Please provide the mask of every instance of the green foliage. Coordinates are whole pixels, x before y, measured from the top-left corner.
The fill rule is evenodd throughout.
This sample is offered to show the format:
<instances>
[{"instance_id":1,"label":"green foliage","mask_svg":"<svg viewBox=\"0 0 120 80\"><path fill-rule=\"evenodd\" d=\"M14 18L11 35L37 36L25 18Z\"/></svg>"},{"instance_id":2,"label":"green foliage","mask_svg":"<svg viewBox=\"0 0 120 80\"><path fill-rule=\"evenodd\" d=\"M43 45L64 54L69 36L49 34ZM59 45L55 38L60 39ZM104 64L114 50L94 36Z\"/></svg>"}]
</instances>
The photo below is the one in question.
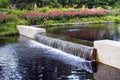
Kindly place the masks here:
<instances>
[{"instance_id":1,"label":"green foliage","mask_svg":"<svg viewBox=\"0 0 120 80\"><path fill-rule=\"evenodd\" d=\"M17 25L28 25L29 24L27 20L21 19L19 19L17 23Z\"/></svg>"},{"instance_id":2,"label":"green foliage","mask_svg":"<svg viewBox=\"0 0 120 80\"><path fill-rule=\"evenodd\" d=\"M5 44L10 43L14 43L18 41L18 36L14 36L14 38L9 36L8 37L0 38L0 44Z\"/></svg>"},{"instance_id":3,"label":"green foliage","mask_svg":"<svg viewBox=\"0 0 120 80\"><path fill-rule=\"evenodd\" d=\"M84 5L89 8L97 7L100 6L106 9L109 9L109 6L112 6L116 4L117 4L118 6L120 1L118 0L11 0L10 2L13 4L18 4L16 7L20 9L25 9L34 10L34 8L39 7L47 7L47 6L56 8L67 7L76 7L74 8L82 7Z\"/></svg>"},{"instance_id":4,"label":"green foliage","mask_svg":"<svg viewBox=\"0 0 120 80\"><path fill-rule=\"evenodd\" d=\"M14 14L8 14L6 18L6 21L9 22L14 22L12 21L16 22L18 20L18 16Z\"/></svg>"},{"instance_id":5,"label":"green foliage","mask_svg":"<svg viewBox=\"0 0 120 80\"><path fill-rule=\"evenodd\" d=\"M120 1L119 1L115 2L115 4L113 6L113 8L118 9L120 10Z\"/></svg>"},{"instance_id":6,"label":"green foliage","mask_svg":"<svg viewBox=\"0 0 120 80\"><path fill-rule=\"evenodd\" d=\"M47 6L51 7L60 8L61 6L59 2L57 1L59 0L44 0L42 1L42 5L43 7Z\"/></svg>"},{"instance_id":7,"label":"green foliage","mask_svg":"<svg viewBox=\"0 0 120 80\"><path fill-rule=\"evenodd\" d=\"M68 7L70 8L54 8L56 7L52 8L48 6L45 7L39 8L34 8L34 11L37 12L42 12L46 13L46 12L59 11L64 12L71 11L76 12L80 11L80 9L76 9L72 8Z\"/></svg>"},{"instance_id":8,"label":"green foliage","mask_svg":"<svg viewBox=\"0 0 120 80\"><path fill-rule=\"evenodd\" d=\"M5 35L16 34L18 32L16 27L16 23L14 22L8 22L5 24L0 25L0 35Z\"/></svg>"},{"instance_id":9,"label":"green foliage","mask_svg":"<svg viewBox=\"0 0 120 80\"><path fill-rule=\"evenodd\" d=\"M9 0L0 0L0 8L7 8L9 4Z\"/></svg>"},{"instance_id":10,"label":"green foliage","mask_svg":"<svg viewBox=\"0 0 120 80\"><path fill-rule=\"evenodd\" d=\"M6 14L15 14L19 16L20 15L28 11L29 10L20 10L10 9L0 8L0 12L2 12Z\"/></svg>"},{"instance_id":11,"label":"green foliage","mask_svg":"<svg viewBox=\"0 0 120 80\"><path fill-rule=\"evenodd\" d=\"M14 22L7 22L5 25L8 27L15 27L16 25L16 23Z\"/></svg>"},{"instance_id":12,"label":"green foliage","mask_svg":"<svg viewBox=\"0 0 120 80\"><path fill-rule=\"evenodd\" d=\"M33 10L34 6L34 4L32 3L23 3L25 2L21 3L20 2L19 7L16 8L23 10L25 9L29 10Z\"/></svg>"},{"instance_id":13,"label":"green foliage","mask_svg":"<svg viewBox=\"0 0 120 80\"><path fill-rule=\"evenodd\" d=\"M15 14L19 16L20 15L28 11L29 10L20 10L8 9L7 13L10 14Z\"/></svg>"},{"instance_id":14,"label":"green foliage","mask_svg":"<svg viewBox=\"0 0 120 80\"><path fill-rule=\"evenodd\" d=\"M45 12L43 13L49 12L55 9L53 8L47 7L43 7L41 8L34 8L34 11L39 12Z\"/></svg>"},{"instance_id":15,"label":"green foliage","mask_svg":"<svg viewBox=\"0 0 120 80\"><path fill-rule=\"evenodd\" d=\"M115 21L118 23L120 23L120 16L116 16L118 17L115 17Z\"/></svg>"},{"instance_id":16,"label":"green foliage","mask_svg":"<svg viewBox=\"0 0 120 80\"><path fill-rule=\"evenodd\" d=\"M67 24L68 25L72 23L82 23L86 22L99 23L104 23L106 21L115 21L119 23L120 23L120 16L104 16L100 17L94 17L80 18L76 17L74 18L66 19L62 20L64 19L58 20L48 20L43 22L44 24L41 23L40 25L45 26L51 26L54 25L52 26L57 25L61 25L65 24L63 25ZM53 29L50 29L50 31L53 31ZM54 30L55 30L55 29L54 28Z\"/></svg>"}]
</instances>

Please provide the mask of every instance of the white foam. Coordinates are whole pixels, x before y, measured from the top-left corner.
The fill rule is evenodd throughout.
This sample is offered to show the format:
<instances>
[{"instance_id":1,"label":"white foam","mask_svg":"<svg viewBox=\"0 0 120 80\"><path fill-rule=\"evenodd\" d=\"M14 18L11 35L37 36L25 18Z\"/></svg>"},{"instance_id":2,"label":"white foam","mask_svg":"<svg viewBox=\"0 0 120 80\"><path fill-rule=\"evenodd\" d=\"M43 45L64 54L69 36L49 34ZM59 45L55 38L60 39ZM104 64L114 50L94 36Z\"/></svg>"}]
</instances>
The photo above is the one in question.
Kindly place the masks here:
<instances>
[{"instance_id":1,"label":"white foam","mask_svg":"<svg viewBox=\"0 0 120 80\"><path fill-rule=\"evenodd\" d=\"M17 70L18 62L17 64L18 60L16 54L15 56L16 52L11 45L6 45L8 46L5 46L1 48L0 49L0 65L2 69L1 73L2 71L2 75L0 75L0 79L5 80L10 80L10 78L13 79L17 78L17 80L21 80L22 79L18 71Z\"/></svg>"},{"instance_id":2,"label":"white foam","mask_svg":"<svg viewBox=\"0 0 120 80\"><path fill-rule=\"evenodd\" d=\"M59 60L67 64L73 65L78 67L82 69L84 69L90 72L92 72L92 70L91 61L88 61L79 57L72 55L60 50L50 47L45 45L32 40L28 42L29 47L35 47L39 49L40 48L41 48L45 49L45 53L44 51L43 54L54 59Z\"/></svg>"}]
</instances>

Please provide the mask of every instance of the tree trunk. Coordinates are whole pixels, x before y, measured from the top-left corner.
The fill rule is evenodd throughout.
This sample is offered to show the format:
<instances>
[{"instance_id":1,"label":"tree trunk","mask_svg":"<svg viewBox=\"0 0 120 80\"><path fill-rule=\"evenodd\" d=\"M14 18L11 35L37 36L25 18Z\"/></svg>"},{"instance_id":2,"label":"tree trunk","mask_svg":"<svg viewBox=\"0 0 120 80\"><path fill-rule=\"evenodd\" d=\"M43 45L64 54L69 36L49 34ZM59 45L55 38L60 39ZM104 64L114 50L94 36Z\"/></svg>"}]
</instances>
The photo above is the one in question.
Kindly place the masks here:
<instances>
[{"instance_id":1,"label":"tree trunk","mask_svg":"<svg viewBox=\"0 0 120 80\"><path fill-rule=\"evenodd\" d=\"M42 7L42 1L40 0L36 0L36 3L37 7Z\"/></svg>"}]
</instances>

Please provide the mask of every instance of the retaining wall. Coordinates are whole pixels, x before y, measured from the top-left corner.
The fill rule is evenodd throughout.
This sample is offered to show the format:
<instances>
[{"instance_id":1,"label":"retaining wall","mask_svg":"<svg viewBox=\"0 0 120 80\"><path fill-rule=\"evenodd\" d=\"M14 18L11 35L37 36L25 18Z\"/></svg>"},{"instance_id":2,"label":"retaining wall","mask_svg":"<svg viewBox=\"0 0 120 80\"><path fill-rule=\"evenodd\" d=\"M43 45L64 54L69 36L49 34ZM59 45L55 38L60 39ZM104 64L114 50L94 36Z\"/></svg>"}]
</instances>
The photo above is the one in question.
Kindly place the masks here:
<instances>
[{"instance_id":1,"label":"retaining wall","mask_svg":"<svg viewBox=\"0 0 120 80\"><path fill-rule=\"evenodd\" d=\"M17 26L19 33L20 34L26 36L30 38L35 39L36 34L44 32L46 32L46 30L42 28L37 28L32 26L18 25Z\"/></svg>"},{"instance_id":2,"label":"retaining wall","mask_svg":"<svg viewBox=\"0 0 120 80\"><path fill-rule=\"evenodd\" d=\"M94 46L97 50L97 58L99 62L109 65L116 68L120 69L120 60L119 62L120 58L120 42L116 41L108 40L98 40L100 41L96 41L94 42Z\"/></svg>"}]
</instances>

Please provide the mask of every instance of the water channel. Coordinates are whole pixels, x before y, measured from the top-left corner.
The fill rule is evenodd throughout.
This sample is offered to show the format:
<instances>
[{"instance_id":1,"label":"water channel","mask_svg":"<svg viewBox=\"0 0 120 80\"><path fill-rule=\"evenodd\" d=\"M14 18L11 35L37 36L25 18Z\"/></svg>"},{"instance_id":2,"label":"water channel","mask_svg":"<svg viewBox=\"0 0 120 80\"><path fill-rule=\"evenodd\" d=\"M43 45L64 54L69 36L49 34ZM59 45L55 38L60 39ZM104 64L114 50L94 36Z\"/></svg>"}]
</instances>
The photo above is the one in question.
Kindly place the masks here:
<instances>
[{"instance_id":1,"label":"water channel","mask_svg":"<svg viewBox=\"0 0 120 80\"><path fill-rule=\"evenodd\" d=\"M67 54L67 52L62 51L40 43L36 41L30 39L26 37L19 35L21 36L9 37L4 37L0 38L0 80L120 80L120 70L100 63L94 63L94 62L90 60L86 60L70 54ZM119 24L106 24L108 25L100 24L101 25L95 24L97 25L92 25L88 27L88 25L81 26L75 25L71 27L67 27L63 26L56 32L56 27L52 28L49 28L48 32L52 32L55 34L53 35L49 34L46 34L46 36L55 37L58 39L73 42L81 44L81 43L85 44L89 44L86 46L92 46L92 42L95 40L108 39L119 41L120 41L120 29ZM58 37L54 36L54 35L59 35Z\"/></svg>"}]
</instances>

